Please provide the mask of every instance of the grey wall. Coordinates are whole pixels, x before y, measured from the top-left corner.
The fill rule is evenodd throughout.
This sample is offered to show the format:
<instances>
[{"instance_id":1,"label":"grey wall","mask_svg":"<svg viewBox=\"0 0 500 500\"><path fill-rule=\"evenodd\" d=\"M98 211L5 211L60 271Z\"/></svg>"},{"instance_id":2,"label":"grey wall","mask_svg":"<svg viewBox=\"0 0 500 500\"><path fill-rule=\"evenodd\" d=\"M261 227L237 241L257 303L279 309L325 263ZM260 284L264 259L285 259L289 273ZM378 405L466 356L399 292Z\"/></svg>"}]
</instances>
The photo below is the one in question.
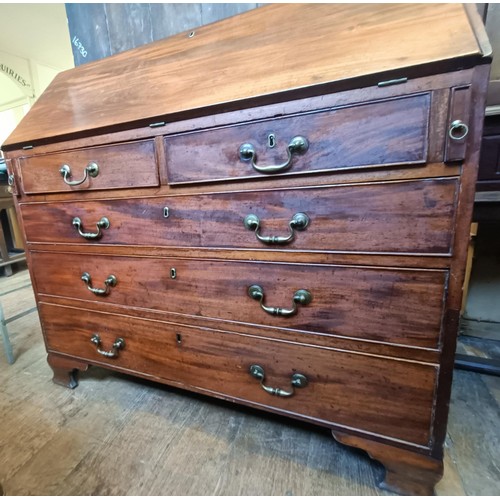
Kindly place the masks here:
<instances>
[{"instance_id":1,"label":"grey wall","mask_svg":"<svg viewBox=\"0 0 500 500\"><path fill-rule=\"evenodd\" d=\"M257 3L227 4L220 3L216 4L203 3L151 4L144 3L130 4L86 4L66 4L66 9L75 65L79 65L105 57L203 25L211 23L246 11L262 5Z\"/></svg>"}]
</instances>

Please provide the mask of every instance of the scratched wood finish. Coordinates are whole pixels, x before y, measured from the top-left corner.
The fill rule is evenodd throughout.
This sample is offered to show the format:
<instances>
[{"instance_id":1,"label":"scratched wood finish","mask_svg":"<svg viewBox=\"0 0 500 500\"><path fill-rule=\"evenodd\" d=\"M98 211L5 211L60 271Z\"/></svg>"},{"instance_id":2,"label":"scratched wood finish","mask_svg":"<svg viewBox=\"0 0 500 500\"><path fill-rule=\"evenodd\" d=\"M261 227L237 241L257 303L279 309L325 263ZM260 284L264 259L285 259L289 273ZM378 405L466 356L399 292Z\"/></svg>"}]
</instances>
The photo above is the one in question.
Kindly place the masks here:
<instances>
[{"instance_id":1,"label":"scratched wood finish","mask_svg":"<svg viewBox=\"0 0 500 500\"><path fill-rule=\"evenodd\" d=\"M231 111L227 108L221 112L201 117L189 117L167 122L162 126L149 127L150 121L141 127L116 131L112 129L106 130L101 134L85 137L71 136L69 140L37 142L31 152L44 153L79 147L89 147L144 138L199 130L300 113L305 113L315 110L334 108L405 96L414 94L432 92L430 133L429 138L429 161L443 161L443 143L446 139L450 88L457 86L470 85L474 69L464 69L455 72L436 75L417 77L397 85L379 86L373 85L350 88L336 92L329 91L319 96L293 99L285 102L277 101L269 104L252 107L241 107ZM26 156L26 149L12 149L7 146L2 146L8 153L10 158Z\"/></svg>"},{"instance_id":2,"label":"scratched wood finish","mask_svg":"<svg viewBox=\"0 0 500 500\"><path fill-rule=\"evenodd\" d=\"M446 276L446 272L279 264L260 262L218 261L182 259L153 259L74 254L33 253L32 260L35 281L40 294L74 298L133 307L163 310L183 315L189 315L299 330L425 347L438 347L442 305ZM289 317L275 317L261 310L259 302L249 297L247 290L252 285L261 285L265 295L264 305L291 309L294 292L303 289L309 290L313 298L308 306L299 306L297 315ZM85 271L91 275L93 287L104 288L104 280L110 275L116 276L117 282L107 296L99 297L88 290L81 277ZM387 303L391 304L391 315L387 314ZM175 269L175 280L171 276L171 269Z\"/></svg>"},{"instance_id":3,"label":"scratched wood finish","mask_svg":"<svg viewBox=\"0 0 500 500\"><path fill-rule=\"evenodd\" d=\"M448 287L448 295L445 304L445 313L444 330L440 372L436 398L437 403L435 418L435 445L434 456L441 459L443 452L443 445L445 437L450 395L459 317L462 299L462 294L469 240L471 218L474 201L475 184L477 179L481 138L484 119L485 104L489 73L489 65L484 65L476 67L471 83L472 91L470 113L470 127L471 133L467 136L466 155L461 182L461 194L457 210L455 245L454 254L451 260L451 269Z\"/></svg>"},{"instance_id":4,"label":"scratched wood finish","mask_svg":"<svg viewBox=\"0 0 500 500\"><path fill-rule=\"evenodd\" d=\"M163 197L64 203L22 204L22 209L27 242L86 244L90 246L113 245L212 248L281 249L300 251L378 252L448 254L451 249L455 206L458 186L457 179L432 180L333 187L328 188L241 192L208 195ZM258 241L254 231L245 228L244 218L253 213L261 220L259 233L263 236L286 236L290 233L289 224L296 213L306 213L310 220L307 229L295 232L294 240L286 245L266 244ZM110 227L101 231L102 236L95 240L86 240L71 223L74 217L82 218L83 231L97 233L96 224L104 215L110 220ZM169 210L165 218L165 206Z\"/></svg>"},{"instance_id":5,"label":"scratched wood finish","mask_svg":"<svg viewBox=\"0 0 500 500\"><path fill-rule=\"evenodd\" d=\"M339 91L346 82L372 75L371 84L388 77L415 76L459 69L479 63L485 49L479 45L464 8L455 4L427 5L398 4L384 5L277 4L260 8L196 30L196 34L191 38L185 33L113 56L109 59L93 62L59 74L35 104L29 114L4 144L11 147L30 141L64 136L138 122L155 117L163 117L168 121L184 113L199 113L209 106L212 111L228 109L228 103L273 100L323 93L323 88L329 85ZM351 88L361 84L349 83Z\"/></svg>"},{"instance_id":6,"label":"scratched wood finish","mask_svg":"<svg viewBox=\"0 0 500 500\"><path fill-rule=\"evenodd\" d=\"M398 344L394 344L368 339L326 335L321 333L309 332L266 326L265 331L265 337L271 339L282 340L295 343L323 347L369 355L391 358L405 359L410 361L431 364L438 364L440 359L440 350ZM261 337L263 333L262 325L246 323L221 323L221 319L216 319L198 316L184 316L166 311L148 309L146 313L145 309L136 309L103 301L86 302L78 301L77 308L119 316L125 314L157 321L170 323L203 329L228 331L236 333ZM75 308L75 300L71 298L42 296L38 299L44 303L48 303Z\"/></svg>"},{"instance_id":7,"label":"scratched wood finish","mask_svg":"<svg viewBox=\"0 0 500 500\"><path fill-rule=\"evenodd\" d=\"M449 115L448 122L451 124L446 139L444 158L446 162L463 160L466 156L467 138L467 133L464 137L464 128L451 125L456 122L461 122L467 125L470 121L470 107L471 91L470 86L451 88ZM455 117L461 117L458 121Z\"/></svg>"},{"instance_id":8,"label":"scratched wood finish","mask_svg":"<svg viewBox=\"0 0 500 500\"><path fill-rule=\"evenodd\" d=\"M359 355L254 338L243 335L199 330L125 317L110 318L105 315L42 304L41 309L45 319L44 328L49 351L75 355L92 363L108 365L138 373L153 373L165 381L181 381L186 387L202 389L259 407L276 409L284 413L293 414L319 423L353 427L365 432L373 432L428 447L433 399L432 393L436 378L436 366ZM265 371L265 385L291 391L290 378L296 372L308 377L308 386L296 390L292 397L281 397L270 395L261 388L258 380L249 375L249 369L252 364L259 364ZM95 332L100 335L103 349L109 349L118 336L125 340L125 346L115 359L108 359L98 354L90 339Z\"/></svg>"},{"instance_id":9,"label":"scratched wood finish","mask_svg":"<svg viewBox=\"0 0 500 500\"><path fill-rule=\"evenodd\" d=\"M152 140L131 143L83 149L43 155L29 156L20 159L20 167L22 178L23 189L25 193L37 193L107 189L154 186L159 184L154 144ZM84 178L85 169L90 162L95 162L99 167L99 171L96 177L89 176L85 182L76 186L71 186L65 183L59 169L66 163L71 169L71 174L68 181L77 181Z\"/></svg>"},{"instance_id":10,"label":"scratched wood finish","mask_svg":"<svg viewBox=\"0 0 500 500\"><path fill-rule=\"evenodd\" d=\"M386 102L379 102L290 117L278 118L253 124L244 124L234 127L192 133L165 138L167 178L170 184L250 177L261 177L269 175L255 170L250 161L239 158L240 145L248 143L253 145L256 151L255 163L260 167L283 164L287 159L288 144L297 135L307 139L309 146L306 152L293 154L291 164L286 173L302 173L371 165L424 163L427 159L427 152L430 93L391 100ZM270 144L269 134L274 134L275 140ZM278 178L281 172L272 175Z\"/></svg>"},{"instance_id":11,"label":"scratched wood finish","mask_svg":"<svg viewBox=\"0 0 500 500\"><path fill-rule=\"evenodd\" d=\"M213 196L267 190L260 196L288 189L292 194L308 186L315 189L348 181L357 190L367 183L448 177L448 183L460 178L453 215L452 248L448 255L358 253L202 247L179 247L75 244L50 242L30 244L27 260L34 274L38 301L70 307L76 313L107 315L125 324L129 315L135 321L167 321L188 330L197 347L208 341L198 331L244 338L242 344L253 357L253 345L266 346L264 357L277 368L269 377L282 377L287 361L313 360L309 353L321 349L317 375L326 381L335 376L329 353L374 359L371 374L349 361L354 386L368 384L370 380L393 380L389 362L431 367L436 384L428 385L423 374L412 372L412 383L425 389L425 399L431 402L425 448L415 446L424 435L418 424L409 440L394 440L395 430L373 434L356 432L349 424L324 424L349 435L345 443L363 448L383 463L387 471L386 488L405 493L430 493L440 475L450 395L453 360L489 68L490 50L475 9L468 6L272 6L195 32L192 37L182 34L169 41L71 71L56 80L28 118L8 142L9 172L13 172L17 206L38 202L104 201L110 199ZM197 164L210 175L170 185L170 140L231 131L247 125L264 127L271 120L299 119L318 110L347 112L386 102L388 116L396 116L389 106L407 94L409 100L431 95L430 103L421 103L429 119L421 140L425 159L416 162L406 156L395 165L383 161L378 168L353 169L348 172L309 170L304 174L256 177L210 177L211 162ZM18 158L154 137L161 186L115 190L25 194ZM293 293L300 288L310 287L314 300L289 319L268 316L246 292L249 284L263 285L266 306L291 308ZM49 353L57 382L71 387L75 370L93 363L80 354ZM90 272L97 287L108 276L107 263L112 263L119 282L108 297L95 297L80 279L82 271ZM368 397L364 404L377 410L370 418L378 422L408 404L403 400L381 406L388 390L380 384L373 407ZM453 144L458 152L445 156L446 138L453 119L468 119L469 133L462 143ZM349 143L359 152L382 141L373 130L370 142ZM408 77L408 82L385 88L377 85L381 80ZM44 125L43 116L57 117L62 107L69 120ZM334 151L335 135L324 132L326 151ZM172 376L167 383L186 388L185 380ZM313 66L295 56L312 52ZM470 89L455 103L456 86ZM154 372L135 372L150 380L160 380ZM412 210L404 205L391 207L394 213ZM91 106L101 105L87 112L90 94L96 94ZM214 393L198 384L196 390L206 394ZM191 142L203 156L202 142ZM143 86L145 70L150 78L149 87ZM126 370L111 363L104 365L117 371ZM165 125L150 127L152 121L166 121ZM284 412L270 405L264 409L279 413ZM268 24L279 11L279 23ZM224 358L233 360L234 346ZM217 395L230 401L237 399L227 394ZM111 75L120 74L121 87ZM307 23L313 11L318 20ZM334 310L341 312L334 318L327 316ZM42 313L42 322L54 319ZM394 127L402 137L408 132ZM298 11L304 24L296 23ZM327 18L335 10L336 20ZM349 16L337 15L349 9ZM390 132L383 139L393 141ZM34 146L27 152L21 147Z\"/></svg>"},{"instance_id":12,"label":"scratched wood finish","mask_svg":"<svg viewBox=\"0 0 500 500\"><path fill-rule=\"evenodd\" d=\"M341 443L363 449L374 459L382 463L386 469L384 479L379 483L380 487L403 495L419 495L430 496L434 494L434 485L443 477L443 462L417 453L400 453L385 444L367 440L362 437L346 434L332 430L333 437Z\"/></svg>"}]
</instances>

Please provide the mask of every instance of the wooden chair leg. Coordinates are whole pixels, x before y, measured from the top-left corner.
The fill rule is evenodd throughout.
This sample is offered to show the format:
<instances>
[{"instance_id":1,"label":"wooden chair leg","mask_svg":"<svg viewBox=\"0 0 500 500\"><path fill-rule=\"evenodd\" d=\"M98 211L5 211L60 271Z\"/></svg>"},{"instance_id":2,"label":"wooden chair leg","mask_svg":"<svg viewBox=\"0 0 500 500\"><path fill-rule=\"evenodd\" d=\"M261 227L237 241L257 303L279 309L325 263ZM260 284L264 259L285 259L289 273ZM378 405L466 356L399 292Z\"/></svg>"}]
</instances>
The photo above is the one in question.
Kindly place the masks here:
<instances>
[{"instance_id":1,"label":"wooden chair leg","mask_svg":"<svg viewBox=\"0 0 500 500\"><path fill-rule=\"evenodd\" d=\"M336 431L332 431L333 437L340 443L362 449L373 459L379 461L386 469L385 478L379 483L379 487L402 495L422 495L429 496L434 494L434 488L443 475L443 461L429 456L351 435Z\"/></svg>"},{"instance_id":2,"label":"wooden chair leg","mask_svg":"<svg viewBox=\"0 0 500 500\"><path fill-rule=\"evenodd\" d=\"M5 352L7 360L9 364L14 364L14 358L12 346L10 341L6 324L5 317L1 303L0 304L0 329L4 347Z\"/></svg>"},{"instance_id":3,"label":"wooden chair leg","mask_svg":"<svg viewBox=\"0 0 500 500\"><path fill-rule=\"evenodd\" d=\"M86 371L89 365L83 362L74 360L64 357L49 353L47 359L48 363L53 371L53 382L59 385L73 389L78 386L77 374L79 370Z\"/></svg>"}]
</instances>

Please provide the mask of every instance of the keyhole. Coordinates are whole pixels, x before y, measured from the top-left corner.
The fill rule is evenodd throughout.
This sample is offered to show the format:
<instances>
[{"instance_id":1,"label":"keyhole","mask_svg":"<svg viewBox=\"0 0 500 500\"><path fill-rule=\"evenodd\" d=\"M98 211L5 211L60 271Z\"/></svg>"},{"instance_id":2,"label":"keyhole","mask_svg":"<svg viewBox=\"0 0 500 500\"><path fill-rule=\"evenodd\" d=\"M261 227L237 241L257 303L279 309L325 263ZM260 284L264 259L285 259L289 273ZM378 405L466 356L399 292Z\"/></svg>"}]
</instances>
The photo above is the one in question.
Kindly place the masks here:
<instances>
[{"instance_id":1,"label":"keyhole","mask_svg":"<svg viewBox=\"0 0 500 500\"><path fill-rule=\"evenodd\" d=\"M182 342L182 338L181 334L177 333L176 336L176 340L177 344L181 344Z\"/></svg>"},{"instance_id":2,"label":"keyhole","mask_svg":"<svg viewBox=\"0 0 500 500\"><path fill-rule=\"evenodd\" d=\"M274 148L276 145L276 137L274 133L272 133L268 135L268 147L270 148Z\"/></svg>"},{"instance_id":3,"label":"keyhole","mask_svg":"<svg viewBox=\"0 0 500 500\"><path fill-rule=\"evenodd\" d=\"M171 280L172 279L176 279L177 274L176 273L176 268L171 268L170 273Z\"/></svg>"}]
</instances>

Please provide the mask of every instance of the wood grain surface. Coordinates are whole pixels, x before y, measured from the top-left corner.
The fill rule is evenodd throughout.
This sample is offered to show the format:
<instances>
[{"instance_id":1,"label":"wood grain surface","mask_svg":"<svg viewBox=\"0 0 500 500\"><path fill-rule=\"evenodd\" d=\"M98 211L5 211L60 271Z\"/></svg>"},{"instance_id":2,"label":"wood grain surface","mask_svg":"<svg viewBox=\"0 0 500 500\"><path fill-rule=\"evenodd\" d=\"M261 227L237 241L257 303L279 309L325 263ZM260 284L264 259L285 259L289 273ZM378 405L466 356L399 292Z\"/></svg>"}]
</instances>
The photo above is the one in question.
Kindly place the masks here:
<instances>
[{"instance_id":1,"label":"wood grain surface","mask_svg":"<svg viewBox=\"0 0 500 500\"><path fill-rule=\"evenodd\" d=\"M293 5L271 6L59 75L7 142L18 207L23 206L27 231L47 240L30 242L27 258L33 276L55 382L71 387L76 384L75 371L94 364L330 427L344 443L364 449L387 468L385 486L399 493L430 494L441 474L456 338L490 57L482 29L470 9L457 5ZM45 178L46 160L68 154L85 163L99 148L122 164L112 166L113 182L77 190L52 189L58 169ZM312 222L288 249L259 248L254 234L242 226L242 219L251 211L261 218L263 235L279 235L295 211L310 212ZM254 143L259 166L279 162L290 137L303 134L310 140L310 151L294 157L288 175L265 177L237 158L240 143ZM77 210L87 231L96 223L105 204L113 207L110 230L97 245L70 241L70 211ZM292 373L303 372L311 381L288 399L269 395L247 371L250 363L262 364L266 372L265 383L272 387L289 388ZM96 351L88 336L99 332L106 351L120 334L130 339L114 362ZM80 278L85 271L91 276L92 286L100 288L112 273L118 280L106 296L95 295ZM467 122L469 132L462 142L446 143L451 124L458 119ZM292 298L299 288L308 290L313 298L308 305L294 305ZM251 284L263 287L262 303L248 295ZM37 227L36 210L47 208L43 224ZM140 173L142 159L149 165L146 185ZM294 306L296 314L284 318L276 314ZM115 154L115 147L132 147L132 154ZM33 191L25 186L25 172L32 173ZM67 217L60 239L52 231ZM173 225L173 232L162 231L161 223ZM398 85L380 81L402 77ZM276 134L276 147L269 142L270 133Z\"/></svg>"},{"instance_id":2,"label":"wood grain surface","mask_svg":"<svg viewBox=\"0 0 500 500\"><path fill-rule=\"evenodd\" d=\"M49 140L32 143L32 149L13 149L5 146L5 150L11 158L77 148L90 147L159 136L198 131L202 129L218 127L300 113L307 113L313 110L324 110L349 106L422 93L432 92L431 107L432 118L429 125L429 161L435 162L443 160L443 145L447 132L450 87L469 85L474 69L470 68L452 72L416 77L396 85L349 88L312 97L296 98L284 102L246 107L232 111L225 109L216 113L200 117L188 117L166 122L152 128L148 124L135 128L125 127L119 130L108 130L98 134L85 137L73 137L56 141Z\"/></svg>"},{"instance_id":3,"label":"wood grain surface","mask_svg":"<svg viewBox=\"0 0 500 500\"><path fill-rule=\"evenodd\" d=\"M306 173L365 166L424 163L427 159L430 93L318 112L225 128L173 136L165 138L167 177L169 184L233 179L240 177L264 177L269 175L252 168L251 162L240 158L239 152L241 144L250 144L255 147L257 167L265 167L283 164L287 159L287 148L291 140L298 135L307 139L309 146L306 152L292 155L291 165L284 173ZM275 143L270 147L269 134L275 135ZM282 173L275 173L271 177L279 177Z\"/></svg>"},{"instance_id":4,"label":"wood grain surface","mask_svg":"<svg viewBox=\"0 0 500 500\"><path fill-rule=\"evenodd\" d=\"M201 388L217 395L271 410L275 409L320 423L344 426L403 440L426 447L429 442L434 387L437 366L412 363L309 347L208 330L191 329L127 317L108 317L104 314L65 308L43 304L41 308L49 351L75 355L92 363L109 365L141 374L153 374L166 382L171 381L191 389ZM291 398L270 395L261 388L258 380L248 374L251 364L259 364L266 372L265 385L291 391L291 375L298 372L308 378L308 386L296 390ZM125 346L115 359L104 358L89 340L95 332L102 338L102 349L108 350L118 337L124 338Z\"/></svg>"},{"instance_id":5,"label":"wood grain surface","mask_svg":"<svg viewBox=\"0 0 500 500\"><path fill-rule=\"evenodd\" d=\"M281 99L323 93L325 85L344 82L368 75L376 75L371 84L388 77L406 77L460 69L478 63L484 55L463 7L455 4L425 5L413 4L361 5L299 4L283 5L277 4L264 7L196 30L196 35L190 38L185 33L60 73L5 143L9 147L42 139L61 137L161 117L168 121L194 110L199 115L204 109L227 110L229 103L264 101L271 102ZM293 31L293 44L289 39Z\"/></svg>"},{"instance_id":6,"label":"wood grain surface","mask_svg":"<svg viewBox=\"0 0 500 500\"><path fill-rule=\"evenodd\" d=\"M384 479L379 483L380 487L404 495L423 495L430 496L434 494L434 487L443 475L443 461L428 458L416 453L398 452L392 447L356 436L351 435L336 431L332 431L333 437L341 443L363 449L374 459L382 463L386 469Z\"/></svg>"},{"instance_id":7,"label":"wood grain surface","mask_svg":"<svg viewBox=\"0 0 500 500\"><path fill-rule=\"evenodd\" d=\"M441 312L447 273L440 271L398 270L356 267L281 264L277 263L179 259L158 259L76 254L32 253L32 265L37 289L39 294L134 307L167 311L178 314L220 319L290 329L374 340L405 345L438 348L442 317ZM271 307L292 308L295 291L306 289L312 294L313 300L308 306L299 306L297 314L291 317L275 317L260 309L259 302L249 297L248 289L252 284L263 287L265 297L264 304ZM104 288L104 280L110 275L116 276L117 283L106 296L95 296L80 278L85 271L91 275L93 287ZM176 277L171 279L171 269L175 269ZM386 314L389 303L391 314Z\"/></svg>"},{"instance_id":8,"label":"wood grain surface","mask_svg":"<svg viewBox=\"0 0 500 500\"><path fill-rule=\"evenodd\" d=\"M24 193L44 193L104 189L115 189L119 188L157 186L159 184L154 140L146 140L137 142L91 148L23 158L19 160ZM88 176L86 181L80 185L72 186L65 183L59 169L65 164L69 166L71 170L69 182L84 179L85 169L90 162L96 163L100 169L96 177Z\"/></svg>"},{"instance_id":9,"label":"wood grain surface","mask_svg":"<svg viewBox=\"0 0 500 500\"><path fill-rule=\"evenodd\" d=\"M24 204L21 209L28 242L87 244L91 246L111 245L248 249L265 250L269 249L295 251L449 254L451 248L457 189L457 179L447 179L316 188L237 192L206 195L136 198L94 201L78 201L63 203ZM259 241L254 232L245 227L243 220L252 213L260 219L259 234L263 236L289 236L289 223L296 213L304 213L311 219L305 230L296 230L294 240L287 244L266 244ZM74 216L82 219L83 231L97 233L96 224L104 215L110 222L110 227L101 231L102 237L91 241L79 235L72 223Z\"/></svg>"}]
</instances>

